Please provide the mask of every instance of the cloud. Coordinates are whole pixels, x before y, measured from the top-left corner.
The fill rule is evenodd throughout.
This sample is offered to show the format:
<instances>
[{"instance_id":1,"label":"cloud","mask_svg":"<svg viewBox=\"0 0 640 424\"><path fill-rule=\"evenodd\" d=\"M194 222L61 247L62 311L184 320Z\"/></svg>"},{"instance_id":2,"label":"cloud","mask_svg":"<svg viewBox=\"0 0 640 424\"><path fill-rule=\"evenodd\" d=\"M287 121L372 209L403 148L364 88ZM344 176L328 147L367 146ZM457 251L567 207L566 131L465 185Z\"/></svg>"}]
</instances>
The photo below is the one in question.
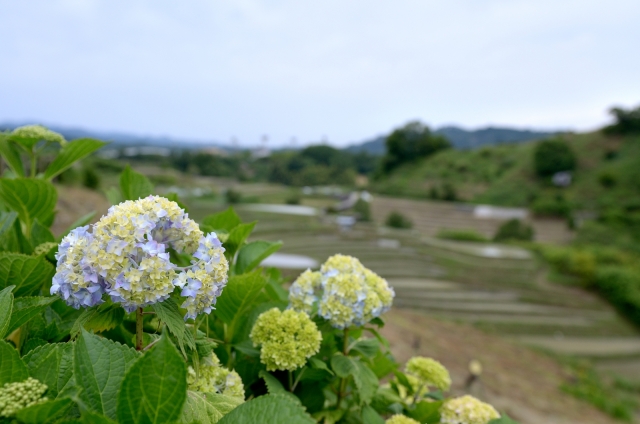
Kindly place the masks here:
<instances>
[{"instance_id":1,"label":"cloud","mask_svg":"<svg viewBox=\"0 0 640 424\"><path fill-rule=\"evenodd\" d=\"M11 100L0 102L0 119L31 119L103 129L224 140L236 135L244 144L257 144L262 134L270 134L273 143L286 142L293 136L311 142L327 135L331 142L342 144L383 132L410 119L419 118L431 124L459 123L470 127L493 123L533 127L593 128L606 120L605 109L614 103L630 105L640 101L640 82L635 74L640 64L640 56L633 54L639 30L640 3L630 0L535 1L435 1L401 0L390 2L365 0L312 2L239 0L226 2L110 1L57 0L24 2L0 1L4 12L0 22L0 43L3 47L3 65L0 69L0 98Z\"/></svg>"}]
</instances>

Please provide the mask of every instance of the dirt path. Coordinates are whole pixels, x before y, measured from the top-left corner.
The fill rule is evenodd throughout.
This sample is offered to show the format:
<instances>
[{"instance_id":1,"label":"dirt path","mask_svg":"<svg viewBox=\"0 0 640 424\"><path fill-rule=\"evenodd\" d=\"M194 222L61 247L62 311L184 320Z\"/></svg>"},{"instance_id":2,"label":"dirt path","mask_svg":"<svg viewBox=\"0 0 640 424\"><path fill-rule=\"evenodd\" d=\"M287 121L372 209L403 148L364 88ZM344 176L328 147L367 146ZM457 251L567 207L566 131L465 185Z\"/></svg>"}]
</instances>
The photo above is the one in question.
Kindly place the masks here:
<instances>
[{"instance_id":1,"label":"dirt path","mask_svg":"<svg viewBox=\"0 0 640 424\"><path fill-rule=\"evenodd\" d=\"M452 373L454 395L464 393L464 382L468 376L467 366L470 360L477 359L484 365L480 384L471 388L472 394L495 405L498 409L507 413L522 424L592 424L619 423L595 408L562 392L558 387L570 377L560 364L548 357L499 337L486 334L469 326L442 321L411 311L395 309L385 315L386 325L381 332L390 340L394 356L403 363L413 355L422 355L432 357L442 362Z\"/></svg>"}]
</instances>

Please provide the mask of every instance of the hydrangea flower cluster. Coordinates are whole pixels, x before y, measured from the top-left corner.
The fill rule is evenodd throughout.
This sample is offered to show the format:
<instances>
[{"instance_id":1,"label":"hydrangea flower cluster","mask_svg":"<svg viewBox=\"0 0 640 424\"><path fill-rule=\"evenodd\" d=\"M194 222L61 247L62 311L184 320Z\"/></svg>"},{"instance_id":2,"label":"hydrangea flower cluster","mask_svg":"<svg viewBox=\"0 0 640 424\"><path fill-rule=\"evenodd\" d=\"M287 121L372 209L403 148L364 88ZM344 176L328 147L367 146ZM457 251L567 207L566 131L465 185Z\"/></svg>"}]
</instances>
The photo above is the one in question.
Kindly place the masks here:
<instances>
[{"instance_id":1,"label":"hydrangea flower cluster","mask_svg":"<svg viewBox=\"0 0 640 424\"><path fill-rule=\"evenodd\" d=\"M304 365L307 359L318 352L321 344L322 336L316 325L305 312L288 309L283 312L277 308L273 308L259 315L251 331L250 336L255 346L261 345L261 361L269 371L280 370L294 370Z\"/></svg>"},{"instance_id":2,"label":"hydrangea flower cluster","mask_svg":"<svg viewBox=\"0 0 640 424\"><path fill-rule=\"evenodd\" d=\"M52 131L41 125L27 125L25 126L19 127L13 130L11 134L12 137L24 139L40 140L59 143L62 146L66 144L66 141L62 135L53 131Z\"/></svg>"},{"instance_id":3,"label":"hydrangea flower cluster","mask_svg":"<svg viewBox=\"0 0 640 424\"><path fill-rule=\"evenodd\" d=\"M339 254L330 257L321 267L320 272L304 271L292 285L289 292L290 308L311 313L316 302L318 302L318 314L328 320L333 327L343 329L353 325L361 326L384 313L391 307L395 293L385 280L370 270L364 267L357 258Z\"/></svg>"},{"instance_id":4,"label":"hydrangea flower cluster","mask_svg":"<svg viewBox=\"0 0 640 424\"><path fill-rule=\"evenodd\" d=\"M400 414L396 414L391 417L385 421L385 424L420 424L419 422L413 419L406 416Z\"/></svg>"},{"instance_id":5,"label":"hydrangea flower cluster","mask_svg":"<svg viewBox=\"0 0 640 424\"><path fill-rule=\"evenodd\" d=\"M113 207L95 224L90 233L90 226L77 228L64 238L60 244L56 256L58 263L50 294L57 294L74 308L93 306L103 302L102 297L106 292L114 302L120 303L127 312L166 300L176 287L180 287L182 296L187 298L181 306L188 310L185 319L194 318L200 313L209 313L227 281L228 263L224 255L224 248L215 233L204 235L195 222L174 202L162 197L150 196L136 201L127 201ZM192 265L181 269L171 262L168 248L193 255Z\"/></svg>"},{"instance_id":6,"label":"hydrangea flower cluster","mask_svg":"<svg viewBox=\"0 0 640 424\"><path fill-rule=\"evenodd\" d=\"M441 421L442 424L488 424L491 420L500 418L500 414L495 409L492 405L483 402L469 395L461 396L447 401L440 407Z\"/></svg>"},{"instance_id":7,"label":"hydrangea flower cluster","mask_svg":"<svg viewBox=\"0 0 640 424\"><path fill-rule=\"evenodd\" d=\"M22 409L49 400L45 397L42 397L47 390L47 386L34 378L29 377L28 379L22 382L17 382L5 384L0 390L0 417L9 417L13 416Z\"/></svg>"},{"instance_id":8,"label":"hydrangea flower cluster","mask_svg":"<svg viewBox=\"0 0 640 424\"><path fill-rule=\"evenodd\" d=\"M188 386L190 390L208 393L217 393L233 397L244 399L244 387L241 379L237 372L222 367L219 360L215 354L211 352L211 356L204 358L200 364L197 375L193 367L189 366L187 378Z\"/></svg>"},{"instance_id":9,"label":"hydrangea flower cluster","mask_svg":"<svg viewBox=\"0 0 640 424\"><path fill-rule=\"evenodd\" d=\"M433 359L419 356L411 358L406 364L405 370L412 385L417 382L417 387L414 387L414 390L418 390L418 388L422 387L426 388L430 386L434 387L442 391L449 391L451 384L451 378L447 369L439 362Z\"/></svg>"}]
</instances>

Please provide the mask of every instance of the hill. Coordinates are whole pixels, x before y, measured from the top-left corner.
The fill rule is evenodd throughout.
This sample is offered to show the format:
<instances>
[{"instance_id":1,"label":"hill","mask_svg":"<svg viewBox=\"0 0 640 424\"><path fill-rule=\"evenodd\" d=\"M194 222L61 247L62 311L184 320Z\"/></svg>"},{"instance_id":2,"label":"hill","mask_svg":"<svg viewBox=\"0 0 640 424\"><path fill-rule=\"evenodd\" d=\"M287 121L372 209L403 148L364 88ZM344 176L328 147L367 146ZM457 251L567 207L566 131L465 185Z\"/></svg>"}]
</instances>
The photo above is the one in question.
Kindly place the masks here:
<instances>
[{"instance_id":1,"label":"hill","mask_svg":"<svg viewBox=\"0 0 640 424\"><path fill-rule=\"evenodd\" d=\"M565 201L575 209L593 210L615 205L623 207L640 195L640 136L608 136L600 132L583 134L566 134L562 136L577 155L578 165L569 187L559 188L536 176L533 166L533 153L536 142L528 142L488 147L472 150L449 149L417 162L403 166L373 184L374 191L391 195L421 198L439 198L444 190L453 191L456 200L507 206L542 208L546 204Z\"/></svg>"},{"instance_id":2,"label":"hill","mask_svg":"<svg viewBox=\"0 0 640 424\"><path fill-rule=\"evenodd\" d=\"M109 142L115 145L122 146L149 146L164 147L172 149L200 149L210 147L215 147L223 149L228 148L216 141L211 141L152 136L144 136L121 132L97 131L78 128L54 125L45 125L50 129L61 134L68 140L72 140L82 138L92 138ZM34 122L23 122L21 123L11 122L0 123L0 131L12 130L20 126L32 124Z\"/></svg>"},{"instance_id":3,"label":"hill","mask_svg":"<svg viewBox=\"0 0 640 424\"><path fill-rule=\"evenodd\" d=\"M497 127L488 127L475 130L468 130L454 126L446 126L435 130L434 133L445 136L452 144L456 149L472 149L489 145L509 143L516 143L547 138L559 132L524 130L511 128ZM385 152L385 142L386 136L380 136L373 139L357 144L351 145L345 149L351 152L365 152L377 155L383 155Z\"/></svg>"}]
</instances>

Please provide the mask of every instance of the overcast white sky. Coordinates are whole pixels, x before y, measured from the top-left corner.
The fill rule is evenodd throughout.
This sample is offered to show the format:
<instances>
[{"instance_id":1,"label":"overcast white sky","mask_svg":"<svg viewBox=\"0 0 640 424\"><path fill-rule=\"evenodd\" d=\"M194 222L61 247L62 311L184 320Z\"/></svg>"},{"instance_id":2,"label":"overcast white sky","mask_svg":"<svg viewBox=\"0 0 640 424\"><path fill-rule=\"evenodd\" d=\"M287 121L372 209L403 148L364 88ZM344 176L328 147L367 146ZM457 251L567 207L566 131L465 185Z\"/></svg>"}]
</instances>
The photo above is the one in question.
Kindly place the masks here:
<instances>
[{"instance_id":1,"label":"overcast white sky","mask_svg":"<svg viewBox=\"0 0 640 424\"><path fill-rule=\"evenodd\" d=\"M609 120L605 110L612 105L634 106L640 102L640 0L416 0L228 1L0 0L0 122L26 120L94 129L228 142L234 136L243 146L256 145L266 133L272 146L288 144L294 136L300 145L325 138L332 144L343 145L383 133L411 119L420 119L432 126L455 124L470 128L492 124L521 127L591 129Z\"/></svg>"}]
</instances>

